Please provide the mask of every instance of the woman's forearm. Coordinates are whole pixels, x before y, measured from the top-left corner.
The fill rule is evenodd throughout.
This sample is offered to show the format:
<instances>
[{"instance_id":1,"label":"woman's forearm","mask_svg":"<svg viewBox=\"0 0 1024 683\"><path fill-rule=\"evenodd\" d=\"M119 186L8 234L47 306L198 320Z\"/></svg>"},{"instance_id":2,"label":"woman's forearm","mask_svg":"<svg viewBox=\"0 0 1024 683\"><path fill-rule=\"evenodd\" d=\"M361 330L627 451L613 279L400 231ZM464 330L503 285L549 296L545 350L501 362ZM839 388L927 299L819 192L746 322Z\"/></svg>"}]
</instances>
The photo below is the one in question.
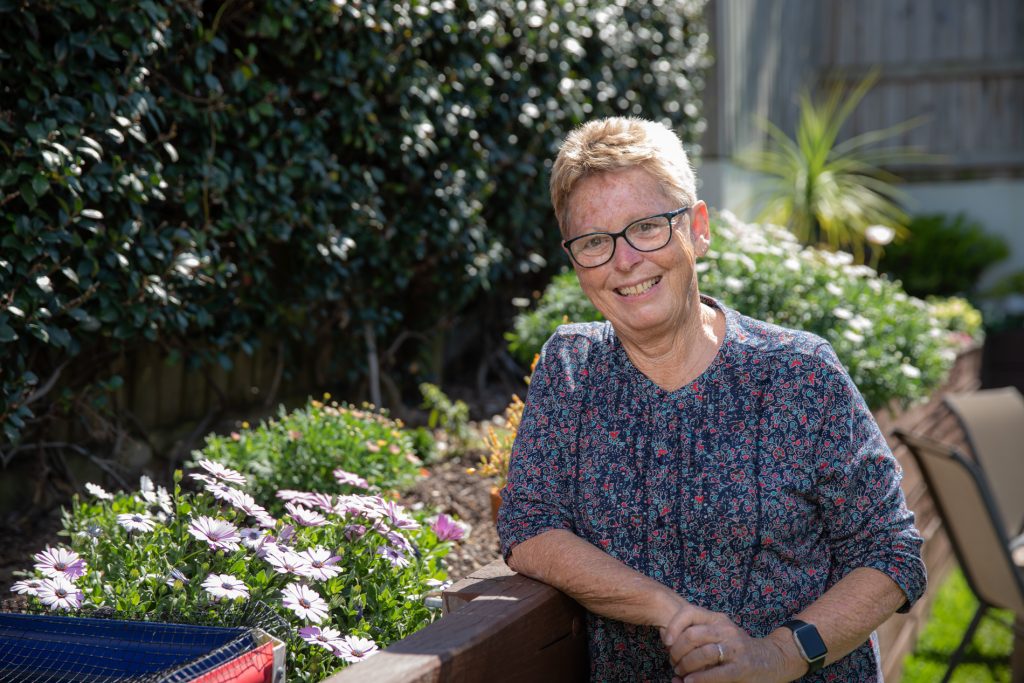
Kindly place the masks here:
<instances>
[{"instance_id":1,"label":"woman's forearm","mask_svg":"<svg viewBox=\"0 0 1024 683\"><path fill-rule=\"evenodd\" d=\"M793 617L814 625L828 648L826 665L844 657L866 641L872 632L893 614L906 601L906 596L900 588L889 576L875 569L863 567L854 570L838 582L807 608ZM806 665L797 649L791 630L781 627L767 637L783 650L797 677L806 672Z\"/></svg>"},{"instance_id":2,"label":"woman's forearm","mask_svg":"<svg viewBox=\"0 0 1024 683\"><path fill-rule=\"evenodd\" d=\"M687 601L664 585L629 567L571 532L564 530L551 530L538 535L516 546L506 562L515 571L557 588L574 599L591 612L628 623L663 627Z\"/></svg>"}]
</instances>

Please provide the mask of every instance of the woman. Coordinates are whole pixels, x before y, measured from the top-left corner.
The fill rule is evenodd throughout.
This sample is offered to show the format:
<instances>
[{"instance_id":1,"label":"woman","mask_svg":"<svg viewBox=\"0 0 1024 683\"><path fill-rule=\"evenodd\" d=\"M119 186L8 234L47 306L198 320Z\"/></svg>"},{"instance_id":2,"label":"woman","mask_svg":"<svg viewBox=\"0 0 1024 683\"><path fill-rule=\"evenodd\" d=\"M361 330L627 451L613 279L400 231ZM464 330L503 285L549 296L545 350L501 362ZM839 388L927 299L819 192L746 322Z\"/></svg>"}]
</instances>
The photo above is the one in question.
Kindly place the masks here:
<instances>
[{"instance_id":1,"label":"woman","mask_svg":"<svg viewBox=\"0 0 1024 683\"><path fill-rule=\"evenodd\" d=\"M752 320L699 293L694 262L706 253L710 239L707 207L695 197L695 178L677 136L662 125L637 119L614 118L590 122L568 135L555 161L551 181L552 200L564 242L584 292L609 322L565 325L546 343L534 373L513 454L499 522L503 553L511 569L562 589L588 609L592 681L736 681L880 681L874 629L896 611L906 611L925 589L925 570L919 554L921 541L899 487L900 471L863 400L827 342L818 337Z\"/></svg>"}]
</instances>

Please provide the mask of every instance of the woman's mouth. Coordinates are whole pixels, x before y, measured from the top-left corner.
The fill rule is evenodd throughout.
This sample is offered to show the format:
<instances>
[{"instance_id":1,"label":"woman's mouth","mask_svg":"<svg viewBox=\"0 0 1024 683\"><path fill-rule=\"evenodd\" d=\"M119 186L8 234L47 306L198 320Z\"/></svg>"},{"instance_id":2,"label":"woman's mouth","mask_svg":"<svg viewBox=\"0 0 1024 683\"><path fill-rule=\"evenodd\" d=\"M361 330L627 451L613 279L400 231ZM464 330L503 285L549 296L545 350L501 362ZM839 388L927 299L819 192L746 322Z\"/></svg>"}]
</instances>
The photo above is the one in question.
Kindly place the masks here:
<instances>
[{"instance_id":1,"label":"woman's mouth","mask_svg":"<svg viewBox=\"0 0 1024 683\"><path fill-rule=\"evenodd\" d=\"M631 297L643 294L659 283L662 277L659 276L652 278L631 286L615 288L615 292L622 296Z\"/></svg>"}]
</instances>

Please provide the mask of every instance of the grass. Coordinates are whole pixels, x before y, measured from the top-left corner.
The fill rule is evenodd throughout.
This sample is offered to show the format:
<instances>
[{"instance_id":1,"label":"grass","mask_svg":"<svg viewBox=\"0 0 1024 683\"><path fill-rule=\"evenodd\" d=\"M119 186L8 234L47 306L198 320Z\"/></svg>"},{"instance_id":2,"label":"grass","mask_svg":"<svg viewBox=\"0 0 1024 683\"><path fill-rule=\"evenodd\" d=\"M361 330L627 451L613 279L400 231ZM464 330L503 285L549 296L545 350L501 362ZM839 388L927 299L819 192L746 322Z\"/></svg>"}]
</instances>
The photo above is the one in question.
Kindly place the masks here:
<instances>
[{"instance_id":1,"label":"grass","mask_svg":"<svg viewBox=\"0 0 1024 683\"><path fill-rule=\"evenodd\" d=\"M959 569L954 569L940 587L929 620L920 636L913 653L904 659L902 683L932 683L940 681L957 646L962 638L979 604ZM1013 619L1010 611L989 609L985 615L952 678L953 683L1009 683L1011 674L1009 661L1013 643L1012 631L1006 625Z\"/></svg>"}]
</instances>

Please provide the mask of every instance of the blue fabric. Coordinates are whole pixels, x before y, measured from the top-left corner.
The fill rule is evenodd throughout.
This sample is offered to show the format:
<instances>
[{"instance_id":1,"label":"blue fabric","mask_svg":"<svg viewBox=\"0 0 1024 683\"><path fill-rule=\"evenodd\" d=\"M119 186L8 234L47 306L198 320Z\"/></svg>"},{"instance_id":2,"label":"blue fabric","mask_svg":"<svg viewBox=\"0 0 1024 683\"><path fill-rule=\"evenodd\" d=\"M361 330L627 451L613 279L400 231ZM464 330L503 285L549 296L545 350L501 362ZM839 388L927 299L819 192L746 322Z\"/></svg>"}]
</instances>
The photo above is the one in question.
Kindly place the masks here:
<instances>
[{"instance_id":1,"label":"blue fabric","mask_svg":"<svg viewBox=\"0 0 1024 683\"><path fill-rule=\"evenodd\" d=\"M668 393L634 368L609 322L563 325L545 345L535 371L513 452L497 528L506 560L516 545L550 529L567 529L700 606L727 614L753 637L769 634L856 567L872 567L890 576L908 596L904 611L925 591L926 571L920 556L921 540L900 489L901 471L860 394L828 343L819 337L756 321L705 297L726 314L726 337L710 367L691 384ZM656 630L588 615L592 681L669 681L673 673ZM881 681L874 636L849 655L804 681Z\"/></svg>"}]
</instances>

